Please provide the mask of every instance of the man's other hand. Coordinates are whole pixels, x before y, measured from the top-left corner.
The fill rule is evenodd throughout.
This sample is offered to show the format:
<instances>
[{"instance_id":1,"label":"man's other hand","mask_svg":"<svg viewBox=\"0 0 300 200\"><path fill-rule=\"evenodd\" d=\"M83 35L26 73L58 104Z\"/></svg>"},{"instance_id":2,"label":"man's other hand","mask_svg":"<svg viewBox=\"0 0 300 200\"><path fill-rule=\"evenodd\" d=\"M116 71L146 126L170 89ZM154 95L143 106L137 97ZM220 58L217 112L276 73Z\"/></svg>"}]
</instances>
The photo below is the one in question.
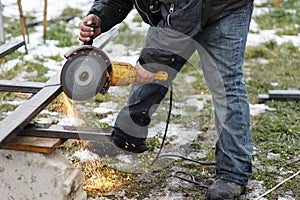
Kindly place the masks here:
<instances>
[{"instance_id":1,"label":"man's other hand","mask_svg":"<svg viewBox=\"0 0 300 200\"><path fill-rule=\"evenodd\" d=\"M148 83L153 81L155 77L156 73L151 73L153 72L148 71L144 68L138 63L137 63L135 67L136 71L136 80L134 81L142 83Z\"/></svg>"}]
</instances>

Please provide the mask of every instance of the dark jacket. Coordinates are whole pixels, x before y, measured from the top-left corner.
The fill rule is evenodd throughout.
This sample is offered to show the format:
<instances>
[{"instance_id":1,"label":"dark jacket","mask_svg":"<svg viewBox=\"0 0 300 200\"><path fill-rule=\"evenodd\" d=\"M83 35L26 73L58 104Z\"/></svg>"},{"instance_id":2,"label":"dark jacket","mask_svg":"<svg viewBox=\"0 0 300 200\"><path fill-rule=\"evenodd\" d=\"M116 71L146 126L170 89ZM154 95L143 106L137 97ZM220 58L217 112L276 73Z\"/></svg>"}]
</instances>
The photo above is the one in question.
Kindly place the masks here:
<instances>
[{"instance_id":1,"label":"dark jacket","mask_svg":"<svg viewBox=\"0 0 300 200\"><path fill-rule=\"evenodd\" d=\"M88 14L94 14L100 17L102 32L107 31L115 25L123 21L134 6L137 10L145 22L151 25L151 26L175 31L192 38L202 30L206 26L215 22L221 18L229 14L233 11L243 6L251 0L95 0L93 5ZM179 41L181 49L176 49L177 44L174 51L169 49L169 43L165 41L165 45L161 39L154 38L151 42L158 43L147 46L147 41L141 53L139 61L148 70L154 72L160 70L158 67L146 66L145 64L154 63L158 66L160 64L168 66L172 66L175 61L176 63L176 57L184 51L186 43L185 39L179 40L174 40L175 44ZM164 34L163 31L158 31L156 30L154 34Z\"/></svg>"}]
</instances>

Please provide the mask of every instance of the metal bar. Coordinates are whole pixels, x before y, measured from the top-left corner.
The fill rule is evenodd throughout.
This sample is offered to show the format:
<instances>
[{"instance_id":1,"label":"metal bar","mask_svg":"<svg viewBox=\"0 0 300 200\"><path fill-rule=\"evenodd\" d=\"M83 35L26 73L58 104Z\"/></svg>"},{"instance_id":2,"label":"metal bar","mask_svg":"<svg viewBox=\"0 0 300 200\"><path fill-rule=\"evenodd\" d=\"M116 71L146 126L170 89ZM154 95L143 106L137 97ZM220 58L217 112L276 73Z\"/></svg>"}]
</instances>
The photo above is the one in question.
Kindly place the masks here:
<instances>
[{"instance_id":1,"label":"metal bar","mask_svg":"<svg viewBox=\"0 0 300 200\"><path fill-rule=\"evenodd\" d=\"M116 27L113 28L109 31L102 34L98 37L94 39L93 44L93 46L98 47L96 48L103 49L106 45L106 44L113 40L117 35L118 33L118 28L114 28Z\"/></svg>"},{"instance_id":2,"label":"metal bar","mask_svg":"<svg viewBox=\"0 0 300 200\"><path fill-rule=\"evenodd\" d=\"M29 99L25 101L14 110L11 114L7 116L4 120L0 121L0 147L2 147L4 143L14 138L17 134L19 132L35 117L54 99L63 91L60 84L60 72L55 75L48 81L46 83L50 87L45 87Z\"/></svg>"},{"instance_id":3,"label":"metal bar","mask_svg":"<svg viewBox=\"0 0 300 200\"><path fill-rule=\"evenodd\" d=\"M285 100L291 100L300 101L300 90L270 90L269 89L268 94L259 94L258 97L258 102L260 103L264 103L265 101L272 100L284 101Z\"/></svg>"},{"instance_id":4,"label":"metal bar","mask_svg":"<svg viewBox=\"0 0 300 200\"><path fill-rule=\"evenodd\" d=\"M45 83L37 82L25 82L6 80L0 80L0 91L9 92L15 92L30 93L34 93L34 94L38 92L46 86L46 84Z\"/></svg>"},{"instance_id":5,"label":"metal bar","mask_svg":"<svg viewBox=\"0 0 300 200\"><path fill-rule=\"evenodd\" d=\"M14 40L7 41L6 43L0 46L0 58L4 57L10 53L16 50L22 46L25 45L25 41L18 40L14 39Z\"/></svg>"},{"instance_id":6,"label":"metal bar","mask_svg":"<svg viewBox=\"0 0 300 200\"><path fill-rule=\"evenodd\" d=\"M20 136L25 136L44 137L50 138L71 139L89 140L106 141L111 141L111 129L103 129L99 128L83 127L65 126L51 125L53 126L37 127L33 126L29 126L25 128L20 132L17 134Z\"/></svg>"},{"instance_id":7,"label":"metal bar","mask_svg":"<svg viewBox=\"0 0 300 200\"><path fill-rule=\"evenodd\" d=\"M269 97L273 99L287 99L300 100L300 90L271 90L267 93L269 93Z\"/></svg>"}]
</instances>

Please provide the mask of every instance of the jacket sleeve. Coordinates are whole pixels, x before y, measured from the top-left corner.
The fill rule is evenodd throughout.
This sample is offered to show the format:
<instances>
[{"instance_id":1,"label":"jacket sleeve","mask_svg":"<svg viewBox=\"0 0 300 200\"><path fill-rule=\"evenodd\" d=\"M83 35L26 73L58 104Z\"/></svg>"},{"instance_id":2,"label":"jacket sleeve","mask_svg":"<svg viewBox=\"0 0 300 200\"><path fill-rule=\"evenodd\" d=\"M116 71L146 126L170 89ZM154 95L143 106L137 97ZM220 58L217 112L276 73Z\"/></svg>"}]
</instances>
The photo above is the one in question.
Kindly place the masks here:
<instances>
[{"instance_id":1,"label":"jacket sleeve","mask_svg":"<svg viewBox=\"0 0 300 200\"><path fill-rule=\"evenodd\" d=\"M109 30L115 25L123 21L131 10L132 10L133 6L132 0L95 0L88 14L94 14L98 16L101 20L101 26L102 32L105 32Z\"/></svg>"},{"instance_id":2,"label":"jacket sleeve","mask_svg":"<svg viewBox=\"0 0 300 200\"><path fill-rule=\"evenodd\" d=\"M147 71L156 72L162 70L163 67L172 68L178 71L182 66L195 50L193 43L193 37L202 31L201 20L202 4L202 0L161 0L161 10L162 18L160 22L155 26L150 27L146 39L145 43L140 56L139 61Z\"/></svg>"}]
</instances>

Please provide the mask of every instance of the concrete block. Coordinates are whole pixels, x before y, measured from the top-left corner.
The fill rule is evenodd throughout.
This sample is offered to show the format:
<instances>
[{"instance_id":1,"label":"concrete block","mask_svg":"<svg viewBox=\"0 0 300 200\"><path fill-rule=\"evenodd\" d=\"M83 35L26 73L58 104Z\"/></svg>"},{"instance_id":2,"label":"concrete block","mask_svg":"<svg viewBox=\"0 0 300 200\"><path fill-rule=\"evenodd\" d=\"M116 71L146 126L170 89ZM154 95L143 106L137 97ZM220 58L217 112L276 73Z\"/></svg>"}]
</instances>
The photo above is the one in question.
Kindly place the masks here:
<instances>
[{"instance_id":1,"label":"concrete block","mask_svg":"<svg viewBox=\"0 0 300 200\"><path fill-rule=\"evenodd\" d=\"M0 149L0 199L3 200L83 200L87 199L86 193L82 190L83 174L79 169L75 167L57 150L47 154Z\"/></svg>"}]
</instances>

